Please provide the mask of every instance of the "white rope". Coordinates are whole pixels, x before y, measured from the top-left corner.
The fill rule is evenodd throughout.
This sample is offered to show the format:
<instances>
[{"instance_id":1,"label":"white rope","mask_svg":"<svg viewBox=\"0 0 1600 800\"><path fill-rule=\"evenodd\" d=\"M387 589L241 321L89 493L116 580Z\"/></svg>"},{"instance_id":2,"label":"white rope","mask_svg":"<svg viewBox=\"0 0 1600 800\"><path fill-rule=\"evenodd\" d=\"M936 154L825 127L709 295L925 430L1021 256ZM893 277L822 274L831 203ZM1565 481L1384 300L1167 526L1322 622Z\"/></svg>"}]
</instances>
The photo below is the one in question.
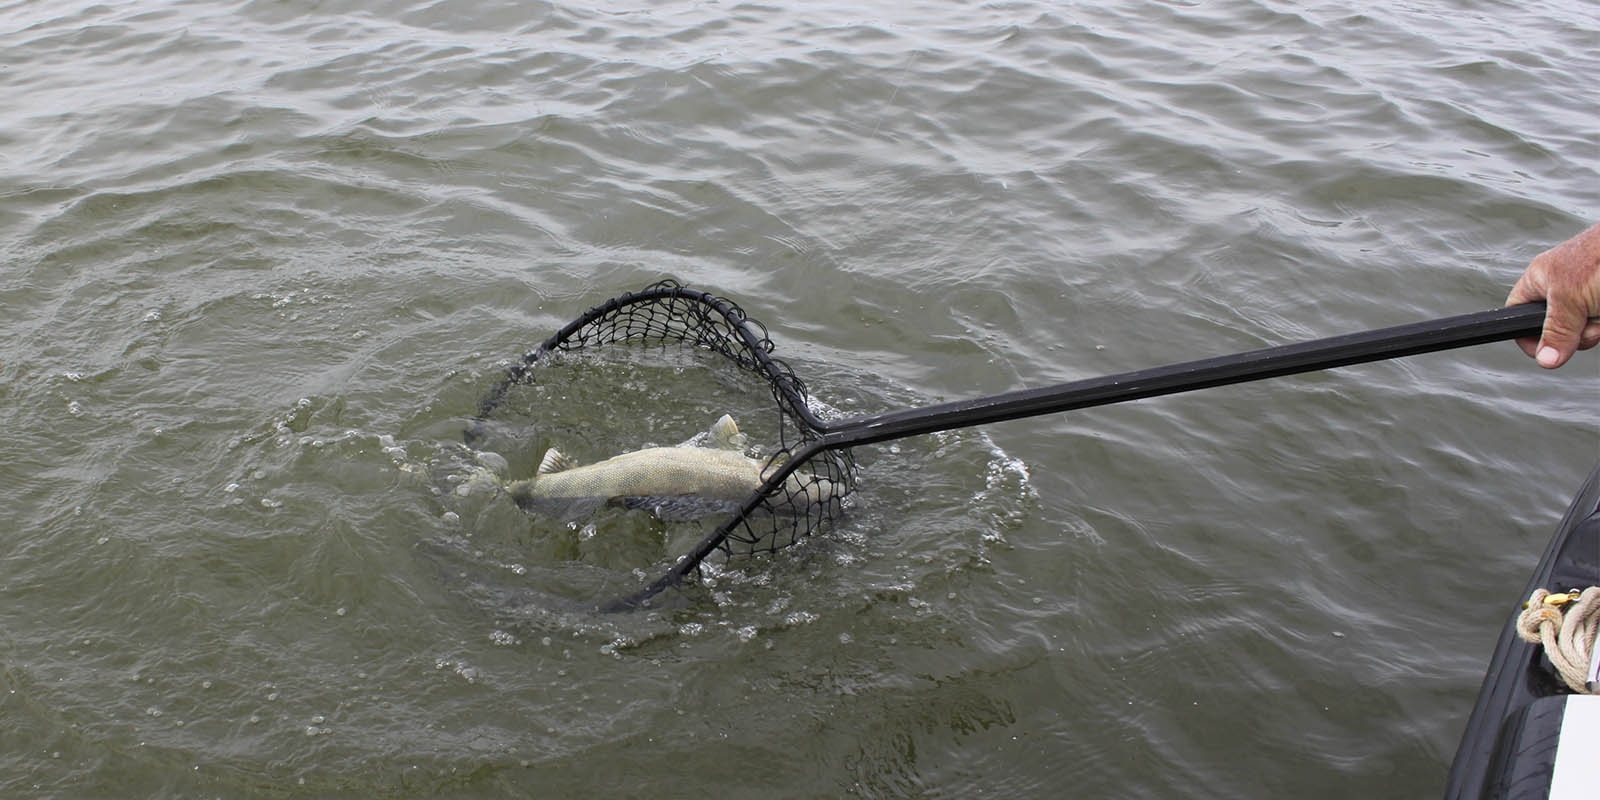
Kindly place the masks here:
<instances>
[{"instance_id":1,"label":"white rope","mask_svg":"<svg viewBox=\"0 0 1600 800\"><path fill-rule=\"evenodd\" d=\"M1578 693L1595 694L1596 688L1591 670L1596 651L1596 640L1600 630L1600 586L1591 586L1580 593L1572 592L1553 594L1544 589L1535 590L1517 621L1517 630L1520 638L1530 643L1543 643L1545 654L1569 688Z\"/></svg>"}]
</instances>

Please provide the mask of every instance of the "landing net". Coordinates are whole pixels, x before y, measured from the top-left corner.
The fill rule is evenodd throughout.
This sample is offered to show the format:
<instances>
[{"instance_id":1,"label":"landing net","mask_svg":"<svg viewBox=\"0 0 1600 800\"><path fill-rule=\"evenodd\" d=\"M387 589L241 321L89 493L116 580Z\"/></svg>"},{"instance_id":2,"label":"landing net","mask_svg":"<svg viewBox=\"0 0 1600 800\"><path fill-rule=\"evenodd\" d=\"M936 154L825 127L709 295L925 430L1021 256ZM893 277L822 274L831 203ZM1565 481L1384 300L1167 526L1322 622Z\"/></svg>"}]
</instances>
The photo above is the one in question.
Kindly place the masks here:
<instances>
[{"instance_id":1,"label":"landing net","mask_svg":"<svg viewBox=\"0 0 1600 800\"><path fill-rule=\"evenodd\" d=\"M683 347L714 353L762 379L770 389L778 415L776 451L766 460L766 482L691 551L678 557L671 574L656 583L665 586L696 569L703 558L718 550L730 557L777 551L804 539L841 513L845 498L855 490L855 465L848 450L824 447L827 424L814 413L805 385L785 362L773 356L774 346L765 327L729 300L667 280L615 298L589 310L526 355L479 402L478 421L488 420L515 385L560 379L559 373L544 370L556 353L593 350L616 345ZM469 442L478 435L476 428L468 431Z\"/></svg>"}]
</instances>

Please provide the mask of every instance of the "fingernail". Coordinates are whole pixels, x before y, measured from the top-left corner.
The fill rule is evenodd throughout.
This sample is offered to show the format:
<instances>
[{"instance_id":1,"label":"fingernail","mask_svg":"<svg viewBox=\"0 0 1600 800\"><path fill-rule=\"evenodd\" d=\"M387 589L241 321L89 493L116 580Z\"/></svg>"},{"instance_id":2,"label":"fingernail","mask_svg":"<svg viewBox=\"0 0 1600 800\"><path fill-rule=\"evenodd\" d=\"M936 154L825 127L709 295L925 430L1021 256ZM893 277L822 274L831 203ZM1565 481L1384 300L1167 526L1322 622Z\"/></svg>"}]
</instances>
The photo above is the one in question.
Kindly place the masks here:
<instances>
[{"instance_id":1,"label":"fingernail","mask_svg":"<svg viewBox=\"0 0 1600 800\"><path fill-rule=\"evenodd\" d=\"M1536 358L1537 362L1543 367L1548 368L1552 368L1556 366L1560 357L1559 353L1554 347L1546 346L1538 350Z\"/></svg>"}]
</instances>

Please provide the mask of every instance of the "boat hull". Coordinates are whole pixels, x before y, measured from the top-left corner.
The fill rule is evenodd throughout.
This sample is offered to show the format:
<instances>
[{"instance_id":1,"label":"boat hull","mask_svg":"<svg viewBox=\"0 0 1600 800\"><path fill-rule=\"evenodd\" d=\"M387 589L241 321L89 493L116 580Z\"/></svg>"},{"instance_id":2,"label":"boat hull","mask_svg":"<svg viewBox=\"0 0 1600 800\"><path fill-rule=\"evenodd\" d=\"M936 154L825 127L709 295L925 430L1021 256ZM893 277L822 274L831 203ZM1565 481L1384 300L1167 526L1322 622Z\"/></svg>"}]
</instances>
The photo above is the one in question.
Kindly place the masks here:
<instances>
[{"instance_id":1,"label":"boat hull","mask_svg":"<svg viewBox=\"0 0 1600 800\"><path fill-rule=\"evenodd\" d=\"M1546 661L1540 645L1524 641L1516 635L1514 610L1503 629L1473 711L1451 767L1445 794L1446 800L1487 800L1491 798L1561 798L1562 774L1557 772L1558 743L1586 721L1600 717L1600 697L1571 695ZM1556 591L1600 584L1600 468L1598 464L1574 499L1521 596L1524 600L1537 588ZM1592 738L1584 750L1594 753Z\"/></svg>"}]
</instances>

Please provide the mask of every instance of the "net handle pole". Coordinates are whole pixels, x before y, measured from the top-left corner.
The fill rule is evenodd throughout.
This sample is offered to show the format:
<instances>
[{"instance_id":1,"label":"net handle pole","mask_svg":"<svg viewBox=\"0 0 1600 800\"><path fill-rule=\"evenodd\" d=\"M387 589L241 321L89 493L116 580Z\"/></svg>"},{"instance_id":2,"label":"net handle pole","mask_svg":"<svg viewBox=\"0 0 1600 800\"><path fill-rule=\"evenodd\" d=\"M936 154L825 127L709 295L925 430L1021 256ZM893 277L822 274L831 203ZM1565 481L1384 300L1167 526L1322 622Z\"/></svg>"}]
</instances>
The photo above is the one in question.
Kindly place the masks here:
<instances>
[{"instance_id":1,"label":"net handle pole","mask_svg":"<svg viewBox=\"0 0 1600 800\"><path fill-rule=\"evenodd\" d=\"M1546 305L1539 302L1279 346L1112 375L831 423L825 438L830 448L851 447L935 432L1128 401L1374 361L1391 359L1541 334Z\"/></svg>"}]
</instances>

